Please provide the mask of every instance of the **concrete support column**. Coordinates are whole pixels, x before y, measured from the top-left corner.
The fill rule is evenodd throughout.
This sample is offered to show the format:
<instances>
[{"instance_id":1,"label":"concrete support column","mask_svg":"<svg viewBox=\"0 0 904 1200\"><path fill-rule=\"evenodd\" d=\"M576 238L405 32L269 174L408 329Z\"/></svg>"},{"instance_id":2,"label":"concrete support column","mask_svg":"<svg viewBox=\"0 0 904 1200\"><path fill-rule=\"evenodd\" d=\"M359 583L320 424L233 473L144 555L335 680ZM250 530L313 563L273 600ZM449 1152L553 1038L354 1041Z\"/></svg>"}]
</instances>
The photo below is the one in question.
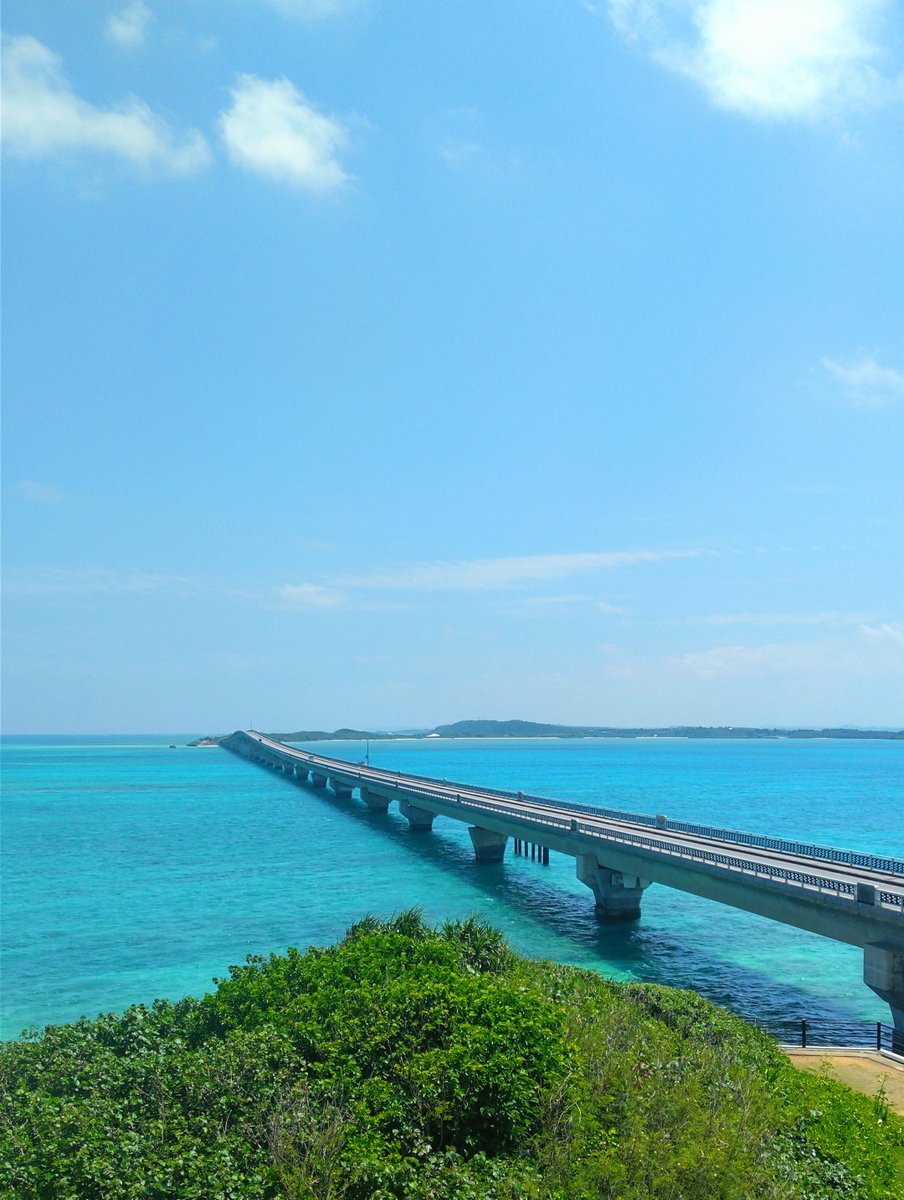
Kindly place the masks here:
<instances>
[{"instance_id":1,"label":"concrete support column","mask_svg":"<svg viewBox=\"0 0 904 1200\"><path fill-rule=\"evenodd\" d=\"M866 944L864 948L864 982L890 1007L894 1029L892 1037L894 1051L899 1054L904 1054L904 943L892 942Z\"/></svg>"},{"instance_id":2,"label":"concrete support column","mask_svg":"<svg viewBox=\"0 0 904 1200\"><path fill-rule=\"evenodd\" d=\"M650 881L610 869L599 863L594 855L578 855L576 862L577 878L593 890L597 911L604 919L622 921L640 918L642 892Z\"/></svg>"},{"instance_id":3,"label":"concrete support column","mask_svg":"<svg viewBox=\"0 0 904 1200\"><path fill-rule=\"evenodd\" d=\"M314 788L326 788L328 778L326 775L318 774L312 770L311 775L311 783Z\"/></svg>"},{"instance_id":4,"label":"concrete support column","mask_svg":"<svg viewBox=\"0 0 904 1200\"><path fill-rule=\"evenodd\" d=\"M400 813L409 820L410 832L431 831L436 814L427 810L419 808L406 799L401 799L400 804Z\"/></svg>"},{"instance_id":5,"label":"concrete support column","mask_svg":"<svg viewBox=\"0 0 904 1200\"><path fill-rule=\"evenodd\" d=\"M469 832L474 849L476 860L480 862L499 862L503 861L508 839L507 835L479 827L469 827Z\"/></svg>"},{"instance_id":6,"label":"concrete support column","mask_svg":"<svg viewBox=\"0 0 904 1200\"><path fill-rule=\"evenodd\" d=\"M365 785L360 788L361 798L369 812L387 813L390 801L388 797L376 793L368 789Z\"/></svg>"},{"instance_id":7,"label":"concrete support column","mask_svg":"<svg viewBox=\"0 0 904 1200\"><path fill-rule=\"evenodd\" d=\"M352 791L352 787L340 781L331 776L330 784L336 796L342 798L347 798L351 796Z\"/></svg>"}]
</instances>

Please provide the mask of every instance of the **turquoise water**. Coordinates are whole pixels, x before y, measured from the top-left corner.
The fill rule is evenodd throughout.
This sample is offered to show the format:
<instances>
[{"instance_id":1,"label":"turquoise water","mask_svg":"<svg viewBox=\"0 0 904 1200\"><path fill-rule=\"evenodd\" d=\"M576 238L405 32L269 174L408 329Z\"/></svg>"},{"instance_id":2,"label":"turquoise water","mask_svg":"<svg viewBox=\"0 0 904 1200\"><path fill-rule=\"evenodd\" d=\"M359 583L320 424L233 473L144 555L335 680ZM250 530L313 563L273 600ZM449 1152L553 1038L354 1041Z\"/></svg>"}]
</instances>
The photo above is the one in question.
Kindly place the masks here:
<instances>
[{"instance_id":1,"label":"turquoise water","mask_svg":"<svg viewBox=\"0 0 904 1200\"><path fill-rule=\"evenodd\" d=\"M245 955L330 942L366 912L384 915L417 905L434 921L479 912L505 932L515 947L526 953L597 969L609 975L692 987L748 1016L888 1020L888 1009L861 983L861 951L655 885L646 892L641 921L621 928L598 923L589 891L574 878L574 860L554 853L549 867L511 856L502 865L475 864L465 825L439 819L432 834L412 835L394 807L387 816L368 815L359 802L314 793L221 750L187 748L185 735L149 738L17 738L4 741L2 985L2 1037L15 1037L22 1029L120 1009L133 1002L201 993ZM765 832L879 853L904 854L904 744L887 742L658 740L370 743L371 764L393 769ZM355 762L364 757L361 743L329 743L320 752Z\"/></svg>"}]
</instances>

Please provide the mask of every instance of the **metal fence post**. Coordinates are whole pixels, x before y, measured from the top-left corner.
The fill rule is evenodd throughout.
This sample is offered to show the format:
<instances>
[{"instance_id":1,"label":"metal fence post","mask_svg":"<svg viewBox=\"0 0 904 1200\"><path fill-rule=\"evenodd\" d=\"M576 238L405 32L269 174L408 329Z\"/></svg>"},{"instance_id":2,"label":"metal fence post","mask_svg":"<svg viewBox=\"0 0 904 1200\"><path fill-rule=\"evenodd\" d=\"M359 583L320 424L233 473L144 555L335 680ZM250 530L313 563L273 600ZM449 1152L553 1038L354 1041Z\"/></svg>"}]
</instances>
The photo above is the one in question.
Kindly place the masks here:
<instances>
[{"instance_id":1,"label":"metal fence post","mask_svg":"<svg viewBox=\"0 0 904 1200\"><path fill-rule=\"evenodd\" d=\"M807 1048L807 1023L806 1019L801 1019L801 1048Z\"/></svg>"}]
</instances>

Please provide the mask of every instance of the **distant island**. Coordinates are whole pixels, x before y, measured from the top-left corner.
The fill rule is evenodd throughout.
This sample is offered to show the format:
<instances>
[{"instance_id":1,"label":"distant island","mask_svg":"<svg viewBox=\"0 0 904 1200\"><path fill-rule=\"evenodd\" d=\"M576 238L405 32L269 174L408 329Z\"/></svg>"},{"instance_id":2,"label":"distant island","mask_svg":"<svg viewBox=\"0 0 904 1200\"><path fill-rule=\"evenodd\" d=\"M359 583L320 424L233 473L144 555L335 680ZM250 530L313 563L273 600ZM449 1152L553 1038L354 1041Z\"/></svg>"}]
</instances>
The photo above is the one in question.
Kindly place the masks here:
<instances>
[{"instance_id":1,"label":"distant island","mask_svg":"<svg viewBox=\"0 0 904 1200\"><path fill-rule=\"evenodd\" d=\"M515 720L500 721L479 719L460 721L452 724L436 726L433 730L396 731L371 731L342 728L334 731L308 730L274 733L271 737L288 742L352 741L380 741L405 739L544 738L578 739L589 738L771 739L904 740L904 730L885 730L846 728L767 728L724 726L697 726L641 727L575 726ZM223 735L200 738L188 744L194 746L216 745Z\"/></svg>"}]
</instances>

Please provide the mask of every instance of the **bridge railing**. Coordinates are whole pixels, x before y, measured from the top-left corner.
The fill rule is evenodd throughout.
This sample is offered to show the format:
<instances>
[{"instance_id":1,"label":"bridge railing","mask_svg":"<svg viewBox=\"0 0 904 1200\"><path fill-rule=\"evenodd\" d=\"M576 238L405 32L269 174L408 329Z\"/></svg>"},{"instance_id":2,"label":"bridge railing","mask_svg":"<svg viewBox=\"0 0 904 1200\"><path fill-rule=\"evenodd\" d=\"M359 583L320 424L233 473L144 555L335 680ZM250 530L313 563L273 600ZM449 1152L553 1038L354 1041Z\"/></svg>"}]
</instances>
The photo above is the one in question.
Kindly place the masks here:
<instances>
[{"instance_id":1,"label":"bridge railing","mask_svg":"<svg viewBox=\"0 0 904 1200\"><path fill-rule=\"evenodd\" d=\"M669 841L660 837L652 838L622 830L607 830L604 834L597 828L575 819L532 812L523 818L532 827L540 825L562 833L577 833L604 844L615 842L657 853L723 867L734 872L762 877L821 892L830 892L838 897L856 901L858 892L856 883L744 858L737 855ZM426 788L411 782L411 775L385 781L410 795L455 802L451 796L437 796L438 781L432 780L434 788ZM458 795L457 800L465 808L517 819L510 806L482 800L470 796L465 799ZM877 891L875 898L878 903L904 909L904 894ZM352 766L345 774L361 778ZM456 785L450 783L442 785L444 791L451 791ZM585 811L596 814L596 810L585 806Z\"/></svg>"},{"instance_id":2,"label":"bridge railing","mask_svg":"<svg viewBox=\"0 0 904 1200\"><path fill-rule=\"evenodd\" d=\"M787 853L904 875L904 861L742 832L653 817L598 806L576 803L482 786L381 770L382 782L405 788L406 792L436 799L437 791L479 791L481 795L496 796L510 803L520 800L571 813L577 812L645 825L663 832L670 830ZM558 818L531 812L529 822L582 834L601 841L615 841L687 859L696 860L821 891L830 891L841 897L857 898L857 887L854 883L746 859L740 856L669 841L660 836L654 839L620 830L610 830L604 835L598 830L572 818ZM331 765L361 781L363 777L356 765L290 748L326 766ZM511 809L470 797L465 802L468 807L513 816ZM904 909L904 895L877 889L875 902Z\"/></svg>"},{"instance_id":3,"label":"bridge railing","mask_svg":"<svg viewBox=\"0 0 904 1200\"><path fill-rule=\"evenodd\" d=\"M898 1055L904 1054L904 1033L892 1026L879 1022L826 1018L816 1019L788 1017L780 1018L755 1019L751 1022L774 1037L784 1046L805 1048L836 1047L851 1049L870 1049L880 1051L890 1051Z\"/></svg>"},{"instance_id":4,"label":"bridge railing","mask_svg":"<svg viewBox=\"0 0 904 1200\"><path fill-rule=\"evenodd\" d=\"M439 784L457 790L473 790L511 800L523 799L527 801L565 810L603 816L611 819L723 841L786 853L898 875L904 878L904 860L891 856L881 856L768 835L751 833L730 828L669 819L605 806L569 801L515 791L428 777L406 773L405 778L427 783Z\"/></svg>"}]
</instances>

